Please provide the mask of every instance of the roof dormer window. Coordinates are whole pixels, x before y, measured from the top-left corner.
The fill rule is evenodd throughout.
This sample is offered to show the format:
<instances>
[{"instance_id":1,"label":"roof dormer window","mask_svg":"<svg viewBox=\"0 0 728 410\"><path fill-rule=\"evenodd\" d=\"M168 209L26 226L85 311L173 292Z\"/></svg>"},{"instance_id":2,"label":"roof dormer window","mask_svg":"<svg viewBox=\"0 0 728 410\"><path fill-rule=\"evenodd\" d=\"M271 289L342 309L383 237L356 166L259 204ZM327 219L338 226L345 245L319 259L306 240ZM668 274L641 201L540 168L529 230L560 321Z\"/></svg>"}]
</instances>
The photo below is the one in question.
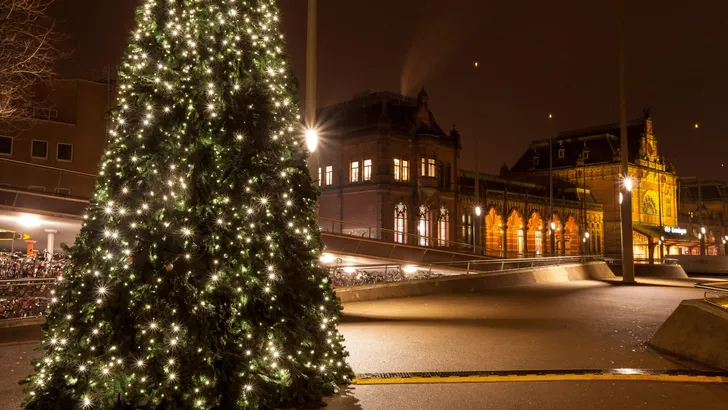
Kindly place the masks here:
<instances>
[{"instance_id":1,"label":"roof dormer window","mask_svg":"<svg viewBox=\"0 0 728 410\"><path fill-rule=\"evenodd\" d=\"M560 159L564 159L565 157L565 149L563 148L559 148L558 153L558 158Z\"/></svg>"}]
</instances>

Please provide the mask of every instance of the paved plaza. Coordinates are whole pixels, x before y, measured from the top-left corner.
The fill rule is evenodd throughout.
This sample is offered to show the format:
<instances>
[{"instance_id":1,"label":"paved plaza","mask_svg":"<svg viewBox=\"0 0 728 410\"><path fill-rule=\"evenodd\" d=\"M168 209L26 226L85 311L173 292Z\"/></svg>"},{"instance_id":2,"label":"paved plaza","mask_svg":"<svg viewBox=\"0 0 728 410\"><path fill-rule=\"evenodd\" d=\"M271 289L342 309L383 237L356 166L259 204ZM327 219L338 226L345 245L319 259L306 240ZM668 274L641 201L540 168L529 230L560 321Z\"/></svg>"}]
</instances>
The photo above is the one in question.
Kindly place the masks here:
<instances>
[{"instance_id":1,"label":"paved plaza","mask_svg":"<svg viewBox=\"0 0 728 410\"><path fill-rule=\"evenodd\" d=\"M354 303L345 305L345 317L340 328L346 338L353 368L358 372L395 372L628 368L651 369L706 369L695 364L675 361L652 350L645 343L682 299L702 298L702 292L691 287L692 281L643 280L638 286L623 286L615 282L584 281L561 284L528 286L480 292ZM350 386L338 396L328 400L330 409L516 409L525 408L558 409L728 409L728 386L720 384L677 383L636 381L625 382L597 381L539 381L492 383ZM31 370L26 361L34 354L32 340L39 336L37 328L0 329L0 394L4 399L0 405L1 409L17 409L22 397L17 381Z\"/></svg>"}]
</instances>

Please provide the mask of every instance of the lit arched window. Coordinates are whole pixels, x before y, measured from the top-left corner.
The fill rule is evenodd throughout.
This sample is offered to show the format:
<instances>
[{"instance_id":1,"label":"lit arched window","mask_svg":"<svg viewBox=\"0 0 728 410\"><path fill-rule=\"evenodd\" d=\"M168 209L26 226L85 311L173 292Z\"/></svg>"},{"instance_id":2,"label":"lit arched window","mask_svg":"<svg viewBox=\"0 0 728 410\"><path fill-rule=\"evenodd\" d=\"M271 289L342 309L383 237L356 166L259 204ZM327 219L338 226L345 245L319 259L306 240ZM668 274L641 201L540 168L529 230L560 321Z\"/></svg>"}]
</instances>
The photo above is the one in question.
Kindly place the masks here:
<instances>
[{"instance_id":1,"label":"lit arched window","mask_svg":"<svg viewBox=\"0 0 728 410\"><path fill-rule=\"evenodd\" d=\"M407 227L407 206L400 202L395 206L394 213L394 220L395 242L400 243L406 243Z\"/></svg>"},{"instance_id":2,"label":"lit arched window","mask_svg":"<svg viewBox=\"0 0 728 410\"><path fill-rule=\"evenodd\" d=\"M429 207L425 205L420 205L419 210L418 230L419 242L418 240L420 246L429 246L430 242L431 231L430 220L430 212Z\"/></svg>"},{"instance_id":3,"label":"lit arched window","mask_svg":"<svg viewBox=\"0 0 728 410\"><path fill-rule=\"evenodd\" d=\"M444 205L440 208L440 212L438 222L438 246L448 246L449 242L449 213L447 208Z\"/></svg>"}]
</instances>

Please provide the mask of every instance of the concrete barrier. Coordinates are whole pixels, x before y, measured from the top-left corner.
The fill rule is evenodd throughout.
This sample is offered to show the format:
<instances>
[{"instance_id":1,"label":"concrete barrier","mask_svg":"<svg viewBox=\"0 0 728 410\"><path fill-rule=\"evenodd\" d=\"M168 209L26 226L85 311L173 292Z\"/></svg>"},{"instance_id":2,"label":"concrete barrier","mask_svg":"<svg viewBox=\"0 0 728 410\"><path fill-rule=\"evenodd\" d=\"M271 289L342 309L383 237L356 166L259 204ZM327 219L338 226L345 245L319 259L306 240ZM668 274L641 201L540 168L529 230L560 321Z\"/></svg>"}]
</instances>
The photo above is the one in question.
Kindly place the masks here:
<instances>
[{"instance_id":1,"label":"concrete barrier","mask_svg":"<svg viewBox=\"0 0 728 410\"><path fill-rule=\"evenodd\" d=\"M701 300L684 300L658 330L649 342L649 345L659 351L663 351L681 358L703 363L724 370L728 370L728 314L725 310L706 303Z\"/></svg>"},{"instance_id":2,"label":"concrete barrier","mask_svg":"<svg viewBox=\"0 0 728 410\"><path fill-rule=\"evenodd\" d=\"M336 293L343 303L382 299L408 297L444 293L455 293L536 284L545 283L556 283L592 279L611 279L615 276L604 262L590 262L583 264L573 264L523 269L493 273L483 273L454 276L447 276L438 278L364 286L341 288L336 289Z\"/></svg>"},{"instance_id":3,"label":"concrete barrier","mask_svg":"<svg viewBox=\"0 0 728 410\"><path fill-rule=\"evenodd\" d=\"M724 274L728 275L728 256L706 256L684 255L677 255L676 257L683 268L686 272L691 273L718 274Z\"/></svg>"},{"instance_id":4,"label":"concrete barrier","mask_svg":"<svg viewBox=\"0 0 728 410\"><path fill-rule=\"evenodd\" d=\"M9 328L26 326L39 325L45 323L45 317L33 317L29 318L6 319L0 320L0 328Z\"/></svg>"},{"instance_id":5,"label":"concrete barrier","mask_svg":"<svg viewBox=\"0 0 728 410\"><path fill-rule=\"evenodd\" d=\"M635 275L638 279L639 277L656 278L668 278L672 279L681 278L688 278L688 276L680 265L662 265L658 264L654 265L644 264L635 264ZM610 268L616 276L622 276L622 272L621 265L609 265Z\"/></svg>"}]
</instances>

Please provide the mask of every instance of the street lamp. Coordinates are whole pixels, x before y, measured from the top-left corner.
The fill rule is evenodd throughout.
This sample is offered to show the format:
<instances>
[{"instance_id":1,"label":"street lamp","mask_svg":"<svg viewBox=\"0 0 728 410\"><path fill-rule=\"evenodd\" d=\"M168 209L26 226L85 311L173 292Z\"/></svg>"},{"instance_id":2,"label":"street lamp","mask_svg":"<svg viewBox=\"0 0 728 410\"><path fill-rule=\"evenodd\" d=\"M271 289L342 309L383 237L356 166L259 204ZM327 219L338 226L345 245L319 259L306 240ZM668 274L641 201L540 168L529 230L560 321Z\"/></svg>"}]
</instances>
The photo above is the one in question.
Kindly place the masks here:
<instances>
[{"instance_id":1,"label":"street lamp","mask_svg":"<svg viewBox=\"0 0 728 410\"><path fill-rule=\"evenodd\" d=\"M319 137L316 128L309 128L305 131L306 145L310 152L313 153L316 151L318 144Z\"/></svg>"},{"instance_id":2,"label":"street lamp","mask_svg":"<svg viewBox=\"0 0 728 410\"><path fill-rule=\"evenodd\" d=\"M633 182L631 177L628 176L623 178L623 182L625 189L629 192L631 192L633 187Z\"/></svg>"},{"instance_id":3,"label":"street lamp","mask_svg":"<svg viewBox=\"0 0 728 410\"><path fill-rule=\"evenodd\" d=\"M475 213L477 217L481 216L482 212L482 208L480 206L476 206L475 209Z\"/></svg>"}]
</instances>

